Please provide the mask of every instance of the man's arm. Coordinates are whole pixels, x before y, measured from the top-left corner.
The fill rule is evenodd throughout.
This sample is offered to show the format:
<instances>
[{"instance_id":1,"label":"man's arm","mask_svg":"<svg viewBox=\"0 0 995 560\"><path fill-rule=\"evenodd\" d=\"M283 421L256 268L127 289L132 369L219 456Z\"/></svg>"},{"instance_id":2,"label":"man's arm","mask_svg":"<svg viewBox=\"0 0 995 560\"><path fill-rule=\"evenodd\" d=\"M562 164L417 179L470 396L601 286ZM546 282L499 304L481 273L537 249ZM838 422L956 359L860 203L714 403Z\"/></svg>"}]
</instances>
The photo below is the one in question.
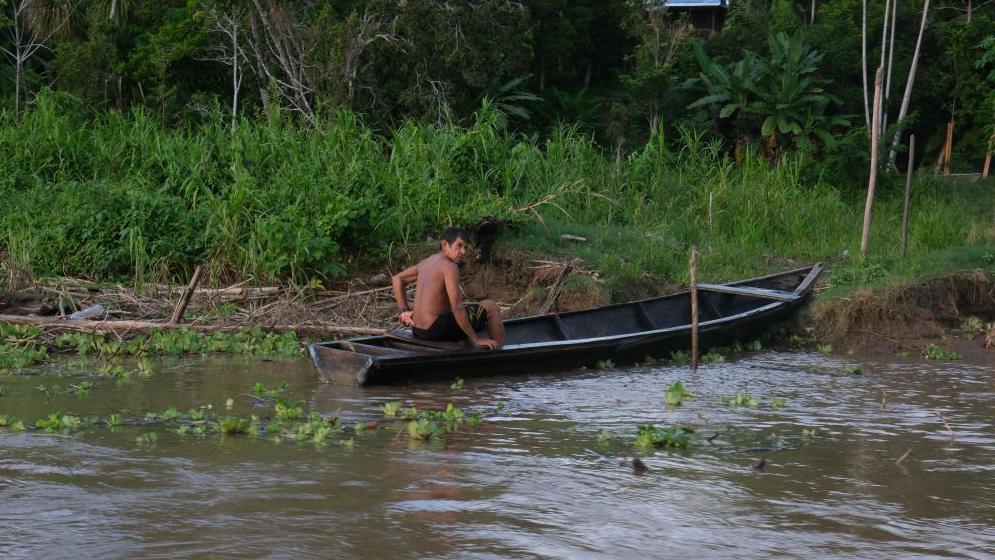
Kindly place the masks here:
<instances>
[{"instance_id":1,"label":"man's arm","mask_svg":"<svg viewBox=\"0 0 995 560\"><path fill-rule=\"evenodd\" d=\"M405 286L417 280L418 274L418 265L416 264L400 272L392 277L393 294L398 305L402 313L409 311L405 291Z\"/></svg>"},{"instance_id":2,"label":"man's arm","mask_svg":"<svg viewBox=\"0 0 995 560\"><path fill-rule=\"evenodd\" d=\"M484 347L492 349L498 348L497 342L488 338L479 338L473 328L460 297L459 282L459 274L457 266L454 264L445 268L443 273L447 295L454 318L461 329L468 337L473 346L482 348Z\"/></svg>"}]
</instances>

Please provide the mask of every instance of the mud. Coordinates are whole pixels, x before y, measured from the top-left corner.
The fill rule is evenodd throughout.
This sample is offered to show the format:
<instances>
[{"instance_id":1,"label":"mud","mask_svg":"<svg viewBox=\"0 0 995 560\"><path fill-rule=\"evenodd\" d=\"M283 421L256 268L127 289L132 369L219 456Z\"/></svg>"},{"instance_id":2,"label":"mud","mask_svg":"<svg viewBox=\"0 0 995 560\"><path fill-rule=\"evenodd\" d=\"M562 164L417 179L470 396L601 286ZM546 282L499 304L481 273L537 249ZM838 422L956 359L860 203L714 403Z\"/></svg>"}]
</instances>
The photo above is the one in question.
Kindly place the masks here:
<instances>
[{"instance_id":1,"label":"mud","mask_svg":"<svg viewBox=\"0 0 995 560\"><path fill-rule=\"evenodd\" d=\"M815 338L823 343L829 343L839 350L875 357L917 355L925 355L930 345L938 345L960 354L965 361L995 365L995 278L981 270L946 275L915 282L899 283L879 291L861 290L851 296L816 302L810 309L807 323L812 325Z\"/></svg>"}]
</instances>

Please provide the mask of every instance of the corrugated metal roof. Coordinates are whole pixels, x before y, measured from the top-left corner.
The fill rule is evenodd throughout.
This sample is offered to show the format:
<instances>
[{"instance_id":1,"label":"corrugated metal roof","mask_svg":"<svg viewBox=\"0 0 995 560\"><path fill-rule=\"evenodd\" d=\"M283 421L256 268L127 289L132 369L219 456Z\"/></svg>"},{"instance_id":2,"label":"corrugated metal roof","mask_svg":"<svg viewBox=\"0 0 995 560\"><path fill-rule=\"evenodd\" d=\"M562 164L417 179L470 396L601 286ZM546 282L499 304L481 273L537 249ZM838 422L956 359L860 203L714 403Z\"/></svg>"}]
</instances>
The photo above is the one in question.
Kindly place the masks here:
<instances>
[{"instance_id":1,"label":"corrugated metal roof","mask_svg":"<svg viewBox=\"0 0 995 560\"><path fill-rule=\"evenodd\" d=\"M657 3L673 8L714 7L728 8L728 4L727 0L661 0Z\"/></svg>"}]
</instances>

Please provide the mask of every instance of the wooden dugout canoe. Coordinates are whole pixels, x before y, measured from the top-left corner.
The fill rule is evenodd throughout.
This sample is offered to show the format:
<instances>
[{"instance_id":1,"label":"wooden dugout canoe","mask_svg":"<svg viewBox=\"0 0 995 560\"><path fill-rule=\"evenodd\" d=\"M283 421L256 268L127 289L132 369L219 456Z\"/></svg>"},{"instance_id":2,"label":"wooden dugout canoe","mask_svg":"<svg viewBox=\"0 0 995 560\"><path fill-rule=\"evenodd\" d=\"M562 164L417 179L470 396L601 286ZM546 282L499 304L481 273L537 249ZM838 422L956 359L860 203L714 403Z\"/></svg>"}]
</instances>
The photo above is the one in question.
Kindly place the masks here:
<instances>
[{"instance_id":1,"label":"wooden dugout canoe","mask_svg":"<svg viewBox=\"0 0 995 560\"><path fill-rule=\"evenodd\" d=\"M506 320L507 344L498 350L475 349L456 343L423 343L412 338L409 331L396 331L383 336L372 336L309 345L309 353L323 383L362 385L411 382L416 380L561 370L593 365L602 360L611 360L617 364L641 361L648 356L667 357L671 352L690 348L690 292L681 293L585 310ZM810 296L814 284L823 270L823 264L819 264L767 276L720 285L698 284L700 348L754 339L774 324L787 318Z\"/></svg>"}]
</instances>

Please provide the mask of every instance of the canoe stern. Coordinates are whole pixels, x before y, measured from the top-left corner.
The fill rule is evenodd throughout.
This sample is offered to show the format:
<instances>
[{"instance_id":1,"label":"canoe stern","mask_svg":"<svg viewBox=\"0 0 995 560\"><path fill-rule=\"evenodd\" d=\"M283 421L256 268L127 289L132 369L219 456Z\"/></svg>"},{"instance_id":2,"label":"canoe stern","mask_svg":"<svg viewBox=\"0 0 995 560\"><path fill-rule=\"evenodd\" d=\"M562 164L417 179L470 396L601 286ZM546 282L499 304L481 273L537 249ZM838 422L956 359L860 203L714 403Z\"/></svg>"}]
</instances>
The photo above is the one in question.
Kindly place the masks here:
<instances>
[{"instance_id":1,"label":"canoe stern","mask_svg":"<svg viewBox=\"0 0 995 560\"><path fill-rule=\"evenodd\" d=\"M362 385L366 383L367 374L375 362L375 358L372 356L331 347L326 343L310 344L308 350L313 363L319 374L320 382L341 385Z\"/></svg>"}]
</instances>

